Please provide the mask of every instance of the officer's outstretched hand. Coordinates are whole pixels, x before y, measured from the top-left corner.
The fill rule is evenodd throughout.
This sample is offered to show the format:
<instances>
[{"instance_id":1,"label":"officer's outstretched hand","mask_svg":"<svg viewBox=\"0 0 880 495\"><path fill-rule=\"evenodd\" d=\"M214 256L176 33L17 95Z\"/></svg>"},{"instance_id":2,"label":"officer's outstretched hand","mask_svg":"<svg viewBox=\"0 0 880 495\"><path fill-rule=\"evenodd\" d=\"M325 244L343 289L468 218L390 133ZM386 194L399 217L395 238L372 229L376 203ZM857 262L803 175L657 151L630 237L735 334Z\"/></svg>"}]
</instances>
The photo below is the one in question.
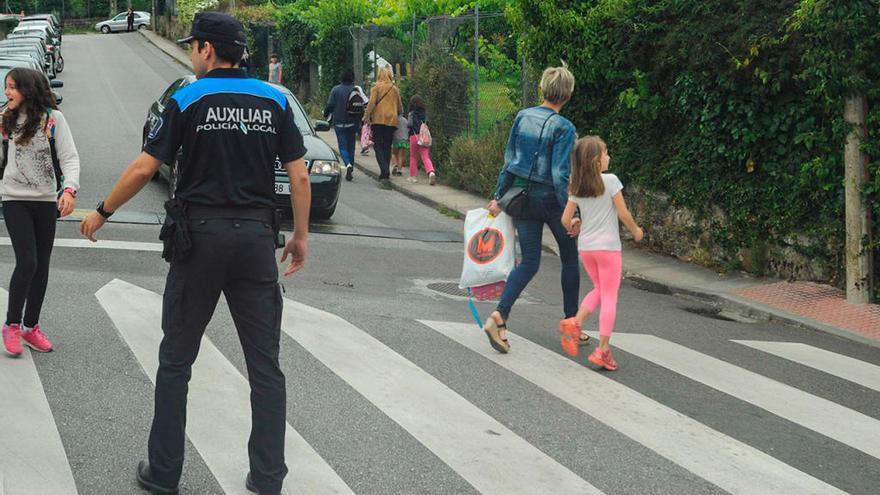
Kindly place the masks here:
<instances>
[{"instance_id":1,"label":"officer's outstretched hand","mask_svg":"<svg viewBox=\"0 0 880 495\"><path fill-rule=\"evenodd\" d=\"M107 219L96 211L90 213L82 220L80 229L82 235L92 242L97 242L97 237L96 239L95 234L105 223Z\"/></svg>"},{"instance_id":2,"label":"officer's outstretched hand","mask_svg":"<svg viewBox=\"0 0 880 495\"><path fill-rule=\"evenodd\" d=\"M291 258L290 264L284 272L283 276L289 276L304 267L307 253L307 240L299 240L293 237L291 237L287 242L284 249L281 260L282 263L286 261L289 254Z\"/></svg>"}]
</instances>

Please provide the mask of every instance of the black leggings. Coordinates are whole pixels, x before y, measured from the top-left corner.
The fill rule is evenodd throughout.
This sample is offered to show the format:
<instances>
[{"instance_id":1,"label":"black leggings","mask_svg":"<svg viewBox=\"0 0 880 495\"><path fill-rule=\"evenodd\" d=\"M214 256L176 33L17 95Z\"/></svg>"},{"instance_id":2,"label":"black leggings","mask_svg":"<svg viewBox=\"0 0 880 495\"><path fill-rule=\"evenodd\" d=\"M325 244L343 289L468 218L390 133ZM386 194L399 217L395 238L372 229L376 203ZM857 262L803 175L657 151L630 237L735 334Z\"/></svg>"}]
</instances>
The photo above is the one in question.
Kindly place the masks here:
<instances>
[{"instance_id":1,"label":"black leggings","mask_svg":"<svg viewBox=\"0 0 880 495\"><path fill-rule=\"evenodd\" d=\"M378 124L371 125L376 160L380 168L380 179L386 179L390 177L389 171L390 165L392 138L396 127Z\"/></svg>"},{"instance_id":2,"label":"black leggings","mask_svg":"<svg viewBox=\"0 0 880 495\"><path fill-rule=\"evenodd\" d=\"M15 201L3 201L3 216L15 255L16 264L10 281L6 324L22 324L22 310L27 302L23 323L26 327L34 327L38 322L47 286L51 253L56 232L57 204L53 202Z\"/></svg>"}]
</instances>

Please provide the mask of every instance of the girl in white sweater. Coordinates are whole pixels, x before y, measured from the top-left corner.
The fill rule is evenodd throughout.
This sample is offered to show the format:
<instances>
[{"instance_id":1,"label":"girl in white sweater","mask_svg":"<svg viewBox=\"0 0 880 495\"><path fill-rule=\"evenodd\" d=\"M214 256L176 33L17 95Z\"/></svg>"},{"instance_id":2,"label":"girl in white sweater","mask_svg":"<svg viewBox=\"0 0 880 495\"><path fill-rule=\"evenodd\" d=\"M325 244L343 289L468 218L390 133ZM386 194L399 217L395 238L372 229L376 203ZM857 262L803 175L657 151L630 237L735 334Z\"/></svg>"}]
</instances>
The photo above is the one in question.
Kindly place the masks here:
<instances>
[{"instance_id":1,"label":"girl in white sweater","mask_svg":"<svg viewBox=\"0 0 880 495\"><path fill-rule=\"evenodd\" d=\"M57 217L69 215L74 209L77 190L79 186L79 157L69 128L63 114L59 111L45 75L32 69L16 68L9 72L5 79L5 93L8 103L0 122L4 142L2 159L5 166L0 174L0 194L2 198L4 219L15 255L16 263L10 283L7 316L2 329L4 348L12 357L22 354L22 341L37 352L50 352L53 346L39 328L39 317L47 286L51 251L53 247ZM52 142L55 148L57 160L53 157Z\"/></svg>"}]
</instances>

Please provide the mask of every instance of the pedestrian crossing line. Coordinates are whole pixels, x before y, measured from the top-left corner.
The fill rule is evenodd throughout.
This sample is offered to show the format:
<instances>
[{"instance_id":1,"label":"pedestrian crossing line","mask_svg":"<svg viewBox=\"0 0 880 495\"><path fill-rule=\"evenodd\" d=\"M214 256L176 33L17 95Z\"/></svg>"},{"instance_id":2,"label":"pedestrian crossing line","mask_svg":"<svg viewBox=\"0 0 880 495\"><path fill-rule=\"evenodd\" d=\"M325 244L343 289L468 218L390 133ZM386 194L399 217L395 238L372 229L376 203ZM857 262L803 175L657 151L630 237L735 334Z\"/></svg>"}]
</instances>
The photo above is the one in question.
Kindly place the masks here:
<instances>
[{"instance_id":1,"label":"pedestrian crossing line","mask_svg":"<svg viewBox=\"0 0 880 495\"><path fill-rule=\"evenodd\" d=\"M59 238L54 240L53 247L85 248L90 249L101 249L124 250L155 252L162 252L164 247L162 243L127 241L101 240L95 243L84 239L73 239ZM9 237L0 237L0 246L11 246L11 241Z\"/></svg>"},{"instance_id":2,"label":"pedestrian crossing line","mask_svg":"<svg viewBox=\"0 0 880 495\"><path fill-rule=\"evenodd\" d=\"M880 421L853 410L713 357L652 335L640 334L615 333L612 345L695 381L737 398L874 457L880 459ZM597 332L588 332L593 336L597 336Z\"/></svg>"},{"instance_id":3,"label":"pedestrian crossing line","mask_svg":"<svg viewBox=\"0 0 880 495\"><path fill-rule=\"evenodd\" d=\"M819 370L876 391L880 391L880 367L860 360L801 343L789 342L755 341L745 340L731 340L734 342Z\"/></svg>"},{"instance_id":4,"label":"pedestrian crossing line","mask_svg":"<svg viewBox=\"0 0 880 495\"><path fill-rule=\"evenodd\" d=\"M282 325L282 330L443 461L482 494L598 494L602 492L539 450L429 374L370 335L340 317L285 298Z\"/></svg>"},{"instance_id":5,"label":"pedestrian crossing line","mask_svg":"<svg viewBox=\"0 0 880 495\"><path fill-rule=\"evenodd\" d=\"M484 335L471 324L453 322L421 321L419 322L521 377L698 476L732 494L775 493L788 493L824 495L843 492L756 449L700 423L599 373L594 373L567 358L508 332L516 353L512 355L500 355L488 346Z\"/></svg>"},{"instance_id":6,"label":"pedestrian crossing line","mask_svg":"<svg viewBox=\"0 0 880 495\"><path fill-rule=\"evenodd\" d=\"M192 373L188 397L187 434L226 494L246 494L244 478L249 466L247 451L248 436L251 428L250 391L247 380L205 336ZM161 323L162 297L155 293L117 279L107 284L96 293L99 302L112 321L148 376L154 384L158 361L158 349L162 338ZM309 494L352 494L354 493L288 422L286 433L285 455L290 471L284 485Z\"/></svg>"},{"instance_id":7,"label":"pedestrian crossing line","mask_svg":"<svg viewBox=\"0 0 880 495\"><path fill-rule=\"evenodd\" d=\"M4 398L0 403L0 417L5 425L0 430L0 495L18 495L42 493L63 494L76 494L77 490L61 438L30 351L27 347L20 358L12 358L4 354L0 356L0 394ZM7 307L8 292L0 289L0 307Z\"/></svg>"}]
</instances>

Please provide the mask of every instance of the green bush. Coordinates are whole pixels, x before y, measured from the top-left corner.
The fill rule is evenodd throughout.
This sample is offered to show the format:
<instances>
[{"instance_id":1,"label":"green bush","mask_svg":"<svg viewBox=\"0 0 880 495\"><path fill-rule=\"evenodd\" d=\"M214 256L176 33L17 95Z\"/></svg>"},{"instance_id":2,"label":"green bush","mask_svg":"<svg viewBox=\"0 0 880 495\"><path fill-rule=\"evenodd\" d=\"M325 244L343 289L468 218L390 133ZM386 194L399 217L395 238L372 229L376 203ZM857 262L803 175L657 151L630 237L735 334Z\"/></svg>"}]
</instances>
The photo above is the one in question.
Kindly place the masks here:
<instances>
[{"instance_id":1,"label":"green bush","mask_svg":"<svg viewBox=\"0 0 880 495\"><path fill-rule=\"evenodd\" d=\"M408 95L417 94L426 99L427 113L433 140L432 149L432 158L444 164L448 157L452 140L466 130L469 120L469 98L468 75L464 66L452 56L442 50L428 46L421 51L416 63L416 69L408 84L410 85L405 91ZM408 101L404 101L404 107L408 111Z\"/></svg>"},{"instance_id":2,"label":"green bush","mask_svg":"<svg viewBox=\"0 0 880 495\"><path fill-rule=\"evenodd\" d=\"M465 136L459 136L451 142L448 160L441 169L441 176L446 184L472 192L488 198L493 194L497 181L499 172L503 164L505 150L512 123L508 122L495 125L487 132L476 138Z\"/></svg>"},{"instance_id":3,"label":"green bush","mask_svg":"<svg viewBox=\"0 0 880 495\"><path fill-rule=\"evenodd\" d=\"M843 100L852 93L866 93L871 104L869 139L864 148L871 154L871 183L865 190L876 218L880 213L880 159L877 123L880 119L880 11L877 0L607 0L544 2L536 0L514 0L508 14L520 37L526 57L538 67L568 63L576 78L575 96L564 111L583 134L594 133L606 137L617 170L626 181L669 194L673 201L711 221L713 206L724 211L725 227L713 229L714 240L728 252L765 243L792 247L807 256L839 261L844 238L843 152L847 129L843 121ZM831 240L820 248L803 246L792 240L801 237ZM875 225L875 239L880 237L880 226Z\"/></svg>"}]
</instances>

